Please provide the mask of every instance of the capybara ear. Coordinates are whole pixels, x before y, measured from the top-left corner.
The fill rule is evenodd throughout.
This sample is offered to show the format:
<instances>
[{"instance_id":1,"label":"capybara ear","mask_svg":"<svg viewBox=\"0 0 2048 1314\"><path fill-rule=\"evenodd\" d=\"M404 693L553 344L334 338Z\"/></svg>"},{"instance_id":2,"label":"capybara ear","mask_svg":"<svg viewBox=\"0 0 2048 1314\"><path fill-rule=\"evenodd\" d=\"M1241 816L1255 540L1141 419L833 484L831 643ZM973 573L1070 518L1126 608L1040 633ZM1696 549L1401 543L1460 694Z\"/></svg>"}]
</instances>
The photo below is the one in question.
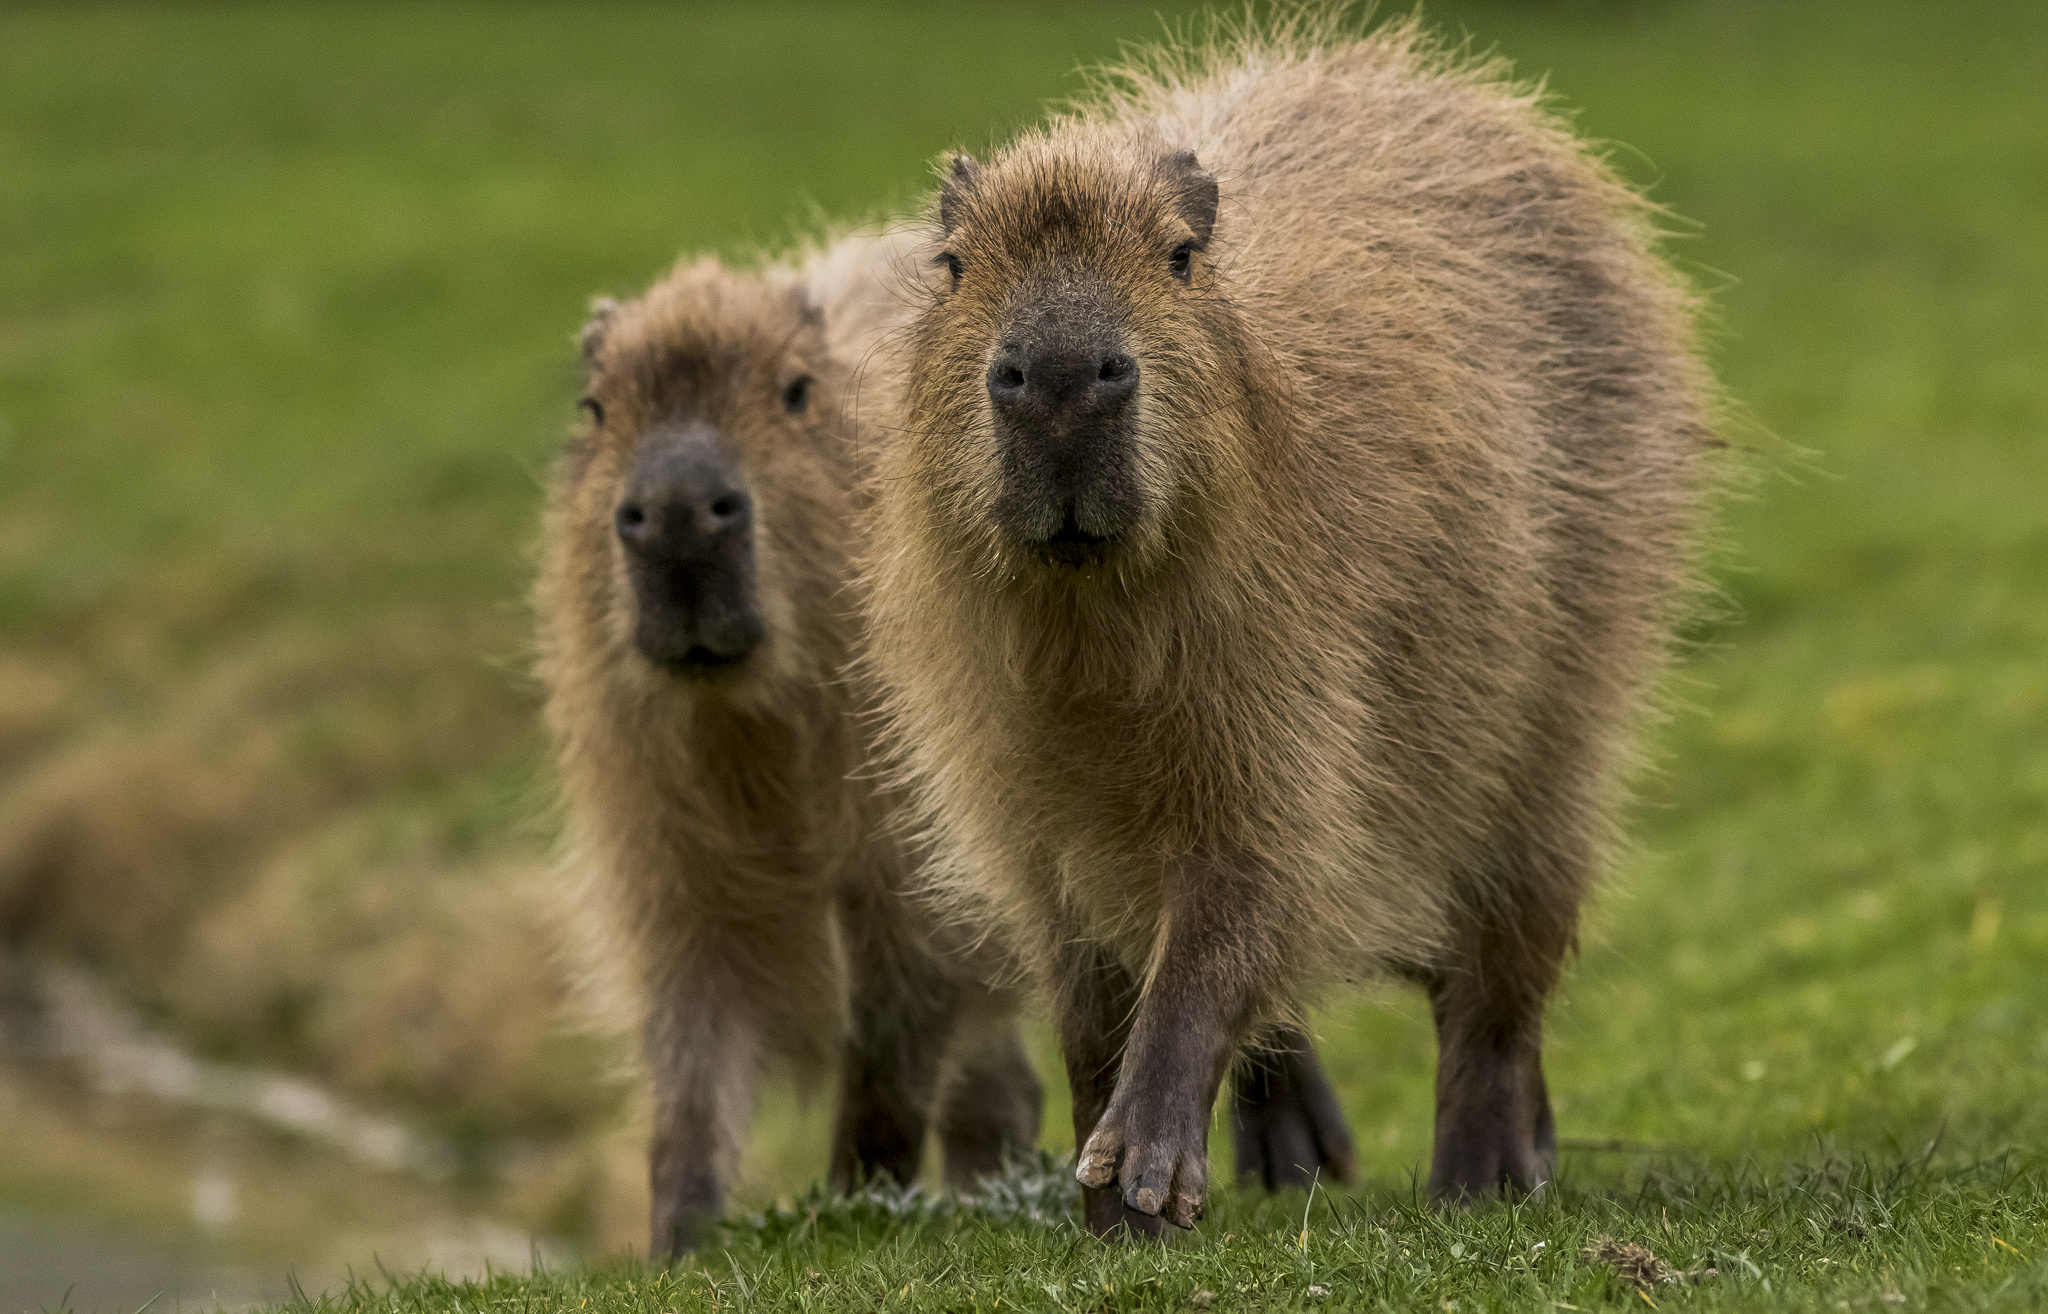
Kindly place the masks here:
<instances>
[{"instance_id":1,"label":"capybara ear","mask_svg":"<svg viewBox=\"0 0 2048 1314\"><path fill-rule=\"evenodd\" d=\"M594 365L611 321L619 309L618 303L609 297L597 297L591 303L591 317L581 330L579 337L582 352L586 365Z\"/></svg>"},{"instance_id":2,"label":"capybara ear","mask_svg":"<svg viewBox=\"0 0 2048 1314\"><path fill-rule=\"evenodd\" d=\"M1219 189L1215 177L1201 167L1195 153L1189 149L1173 154L1167 161L1167 173L1176 193L1176 205L1181 217L1195 233L1194 245L1198 250L1206 246L1212 234L1219 206Z\"/></svg>"},{"instance_id":3,"label":"capybara ear","mask_svg":"<svg viewBox=\"0 0 2048 1314\"><path fill-rule=\"evenodd\" d=\"M811 287L805 282L798 281L787 284L782 290L786 303L803 322L807 328L823 330L825 322L825 312L814 298Z\"/></svg>"},{"instance_id":4,"label":"capybara ear","mask_svg":"<svg viewBox=\"0 0 2048 1314\"><path fill-rule=\"evenodd\" d=\"M949 237L960 217L962 204L980 180L982 165L965 152L953 155L947 179L940 193L938 210L941 229Z\"/></svg>"}]
</instances>

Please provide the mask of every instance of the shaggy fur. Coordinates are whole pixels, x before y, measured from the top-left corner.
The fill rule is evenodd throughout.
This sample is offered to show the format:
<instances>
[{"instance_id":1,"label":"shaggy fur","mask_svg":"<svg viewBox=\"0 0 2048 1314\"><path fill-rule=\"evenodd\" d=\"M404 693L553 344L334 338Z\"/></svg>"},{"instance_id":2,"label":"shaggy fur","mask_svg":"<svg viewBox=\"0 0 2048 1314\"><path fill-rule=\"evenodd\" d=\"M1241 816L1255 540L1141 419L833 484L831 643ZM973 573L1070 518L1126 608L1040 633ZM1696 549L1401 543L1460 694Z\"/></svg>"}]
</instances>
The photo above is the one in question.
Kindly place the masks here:
<instances>
[{"instance_id":1,"label":"shaggy fur","mask_svg":"<svg viewBox=\"0 0 2048 1314\"><path fill-rule=\"evenodd\" d=\"M584 884L578 899L597 914L608 975L631 988L654 1092L652 1253L669 1256L696 1242L721 1211L762 1061L777 1055L808 1071L838 1060L843 1074L832 1170L840 1184L876 1172L913 1179L950 1040L952 1096L936 1102L949 1179L962 1183L1036 1141L1040 1091L1018 1043L1013 1010L901 896L912 865L885 823L892 802L863 773L870 749L857 714L862 694L841 679L853 632L846 583L855 502L849 446L840 421L847 361L858 360L893 301L881 273L902 240L857 235L815 255L803 270L739 276L708 260L683 265L634 303L603 303L584 336L593 420L559 460L550 499L537 600L547 707L568 814L569 868ZM614 515L651 432L680 424L714 429L752 507L752 586L766 638L733 669L679 675L636 650L636 596Z\"/></svg>"},{"instance_id":2,"label":"shaggy fur","mask_svg":"<svg viewBox=\"0 0 2048 1314\"><path fill-rule=\"evenodd\" d=\"M884 688L888 731L935 847L937 881L965 907L1005 928L1055 1002L1070 1071L1089 1220L1098 1229L1192 1223L1206 1194L1207 1111L1239 1045L1327 980L1378 969L1429 989L1441 1043L1433 1191L1454 1198L1541 1185L1555 1150L1540 1061L1541 1018L1607 841L1615 781L1687 589L1712 390L1693 349L1692 300L1658 256L1649 209L1504 70L1437 49L1411 20L1359 35L1314 15L1156 55L1108 75L1090 102L979 163L953 160L926 235L927 300L873 386L902 409L899 433L868 427L878 453L866 575L871 614L866 663ZM996 395L1017 352L1100 354L1100 379L1138 377L1122 426L1006 429Z\"/></svg>"}]
</instances>

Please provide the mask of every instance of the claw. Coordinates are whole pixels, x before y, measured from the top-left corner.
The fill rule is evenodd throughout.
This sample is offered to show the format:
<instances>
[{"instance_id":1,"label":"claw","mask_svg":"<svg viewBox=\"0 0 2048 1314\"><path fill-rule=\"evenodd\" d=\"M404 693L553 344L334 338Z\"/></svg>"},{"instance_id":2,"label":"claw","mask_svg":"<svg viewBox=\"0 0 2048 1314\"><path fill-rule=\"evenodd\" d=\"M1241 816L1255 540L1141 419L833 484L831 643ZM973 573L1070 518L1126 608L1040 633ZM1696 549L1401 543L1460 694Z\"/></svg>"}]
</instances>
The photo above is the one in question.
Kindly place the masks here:
<instances>
[{"instance_id":1,"label":"claw","mask_svg":"<svg viewBox=\"0 0 2048 1314\"><path fill-rule=\"evenodd\" d=\"M1095 1188L1106 1188L1115 1180L1118 1156L1117 1150L1098 1144L1099 1138L1091 1137L1081 1156L1076 1168L1076 1178L1084 1186Z\"/></svg>"}]
</instances>

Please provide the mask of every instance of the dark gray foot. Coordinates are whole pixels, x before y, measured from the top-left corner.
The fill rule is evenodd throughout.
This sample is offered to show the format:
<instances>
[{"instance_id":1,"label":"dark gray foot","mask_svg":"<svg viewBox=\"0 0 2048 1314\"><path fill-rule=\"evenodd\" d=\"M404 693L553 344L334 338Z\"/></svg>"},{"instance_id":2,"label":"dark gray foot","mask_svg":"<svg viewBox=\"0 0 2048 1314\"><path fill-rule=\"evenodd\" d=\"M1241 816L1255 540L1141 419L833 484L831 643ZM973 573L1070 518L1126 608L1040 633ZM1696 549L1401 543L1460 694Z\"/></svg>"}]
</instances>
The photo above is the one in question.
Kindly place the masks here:
<instances>
[{"instance_id":1,"label":"dark gray foot","mask_svg":"<svg viewBox=\"0 0 2048 1314\"><path fill-rule=\"evenodd\" d=\"M1474 1202L1497 1196L1526 1196L1538 1192L1553 1177L1555 1156L1554 1123L1538 1056L1531 1054L1490 1054L1469 1048L1455 1056L1456 1065L1448 1080L1440 1079L1436 1134L1430 1186L1431 1197L1446 1203Z\"/></svg>"},{"instance_id":2,"label":"dark gray foot","mask_svg":"<svg viewBox=\"0 0 2048 1314\"><path fill-rule=\"evenodd\" d=\"M1267 1047L1246 1057L1235 1080L1232 1113L1237 1179L1240 1189L1309 1189L1313 1183L1350 1184L1356 1177L1356 1149L1334 1092L1316 1057L1311 1039L1299 1029L1287 1028L1276 1033Z\"/></svg>"},{"instance_id":3,"label":"dark gray foot","mask_svg":"<svg viewBox=\"0 0 2048 1314\"><path fill-rule=\"evenodd\" d=\"M1037 1144L1042 1117L1043 1089L1014 1032L961 1070L946 1092L938 1123L945 1181L956 1189L971 1189L979 1178L1000 1173L1006 1162L1029 1154Z\"/></svg>"}]
</instances>

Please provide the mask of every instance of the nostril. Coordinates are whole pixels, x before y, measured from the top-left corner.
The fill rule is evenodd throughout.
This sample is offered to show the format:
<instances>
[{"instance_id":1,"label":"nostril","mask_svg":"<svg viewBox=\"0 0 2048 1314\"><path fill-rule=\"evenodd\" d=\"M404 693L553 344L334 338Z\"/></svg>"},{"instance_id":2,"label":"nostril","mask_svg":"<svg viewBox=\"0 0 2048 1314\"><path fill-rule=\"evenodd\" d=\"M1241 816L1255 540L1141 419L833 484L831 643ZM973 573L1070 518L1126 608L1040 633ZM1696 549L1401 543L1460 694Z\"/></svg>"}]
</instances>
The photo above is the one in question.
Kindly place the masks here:
<instances>
[{"instance_id":1,"label":"nostril","mask_svg":"<svg viewBox=\"0 0 2048 1314\"><path fill-rule=\"evenodd\" d=\"M1027 377L1016 357L1007 347L990 366L986 376L987 386L993 400L1000 404L1013 404L1023 396Z\"/></svg>"},{"instance_id":2,"label":"nostril","mask_svg":"<svg viewBox=\"0 0 2048 1314\"><path fill-rule=\"evenodd\" d=\"M1105 358L1098 367L1096 391L1097 396L1103 403L1120 404L1135 392L1139 369L1137 362L1127 355L1118 354Z\"/></svg>"},{"instance_id":3,"label":"nostril","mask_svg":"<svg viewBox=\"0 0 2048 1314\"><path fill-rule=\"evenodd\" d=\"M751 500L743 490L733 490L717 494L708 501L701 503L703 518L700 532L717 535L745 525L751 510Z\"/></svg>"},{"instance_id":4,"label":"nostril","mask_svg":"<svg viewBox=\"0 0 2048 1314\"><path fill-rule=\"evenodd\" d=\"M626 502L618 508L615 518L618 531L622 536L632 536L644 527L646 520L646 514L644 508L636 502Z\"/></svg>"}]
</instances>

